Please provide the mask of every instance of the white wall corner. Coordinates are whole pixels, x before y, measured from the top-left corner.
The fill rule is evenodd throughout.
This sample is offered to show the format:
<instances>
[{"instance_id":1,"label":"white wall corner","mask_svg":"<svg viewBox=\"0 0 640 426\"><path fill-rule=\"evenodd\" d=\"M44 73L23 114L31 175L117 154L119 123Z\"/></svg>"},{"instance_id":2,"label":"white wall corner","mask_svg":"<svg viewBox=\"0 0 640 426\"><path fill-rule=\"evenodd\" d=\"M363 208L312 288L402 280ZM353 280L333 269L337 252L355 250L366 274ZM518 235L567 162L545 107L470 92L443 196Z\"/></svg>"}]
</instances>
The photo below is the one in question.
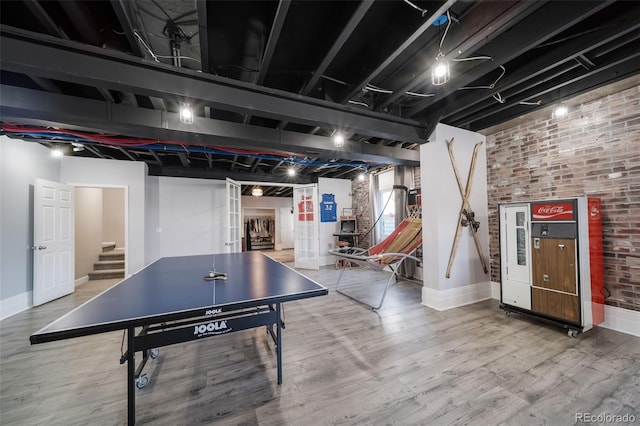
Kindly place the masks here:
<instances>
[{"instance_id":1,"label":"white wall corner","mask_svg":"<svg viewBox=\"0 0 640 426\"><path fill-rule=\"evenodd\" d=\"M500 283L498 282L491 281L491 298L498 300L501 300L501 290Z\"/></svg>"},{"instance_id":2,"label":"white wall corner","mask_svg":"<svg viewBox=\"0 0 640 426\"><path fill-rule=\"evenodd\" d=\"M422 304L433 309L440 311L446 310L474 303L493 298L492 282L488 281L470 285L443 290L435 290L428 287L423 287L422 294Z\"/></svg>"},{"instance_id":3,"label":"white wall corner","mask_svg":"<svg viewBox=\"0 0 640 426\"><path fill-rule=\"evenodd\" d=\"M634 311L630 310L607 305L605 305L605 311L604 315L605 321L597 326L604 328L610 329L635 336L640 337L640 311Z\"/></svg>"},{"instance_id":4,"label":"white wall corner","mask_svg":"<svg viewBox=\"0 0 640 426\"><path fill-rule=\"evenodd\" d=\"M33 298L32 295L32 291L28 291L5 299L0 300L0 320L3 320L21 312L31 307Z\"/></svg>"}]
</instances>

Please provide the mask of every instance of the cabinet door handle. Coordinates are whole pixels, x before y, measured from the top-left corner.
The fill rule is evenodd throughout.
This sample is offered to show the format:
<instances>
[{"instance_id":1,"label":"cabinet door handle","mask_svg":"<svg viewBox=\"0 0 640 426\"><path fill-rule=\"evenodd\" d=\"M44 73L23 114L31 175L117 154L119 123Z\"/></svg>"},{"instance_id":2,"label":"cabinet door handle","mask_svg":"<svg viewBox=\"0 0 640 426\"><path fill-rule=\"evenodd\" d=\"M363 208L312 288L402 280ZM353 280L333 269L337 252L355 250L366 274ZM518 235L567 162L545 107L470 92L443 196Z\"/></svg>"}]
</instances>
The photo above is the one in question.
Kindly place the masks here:
<instances>
[{"instance_id":1,"label":"cabinet door handle","mask_svg":"<svg viewBox=\"0 0 640 426\"><path fill-rule=\"evenodd\" d=\"M540 247L540 238L534 238L534 247L535 249L539 249Z\"/></svg>"},{"instance_id":2,"label":"cabinet door handle","mask_svg":"<svg viewBox=\"0 0 640 426\"><path fill-rule=\"evenodd\" d=\"M562 250L566 247L565 246L564 244L558 244L558 248L559 246L560 250Z\"/></svg>"},{"instance_id":3,"label":"cabinet door handle","mask_svg":"<svg viewBox=\"0 0 640 426\"><path fill-rule=\"evenodd\" d=\"M545 274L543 276L543 280L544 282L548 282L549 280L549 275Z\"/></svg>"}]
</instances>

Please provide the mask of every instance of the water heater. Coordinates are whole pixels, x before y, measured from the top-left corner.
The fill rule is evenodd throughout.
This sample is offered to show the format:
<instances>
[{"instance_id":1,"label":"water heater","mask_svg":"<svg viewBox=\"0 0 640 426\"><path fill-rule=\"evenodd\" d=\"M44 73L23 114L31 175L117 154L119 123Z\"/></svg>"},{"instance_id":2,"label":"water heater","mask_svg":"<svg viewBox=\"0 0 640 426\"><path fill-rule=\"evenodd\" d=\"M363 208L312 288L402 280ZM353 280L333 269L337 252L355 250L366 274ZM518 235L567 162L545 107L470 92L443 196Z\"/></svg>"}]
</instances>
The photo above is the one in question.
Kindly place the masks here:
<instances>
[{"instance_id":1,"label":"water heater","mask_svg":"<svg viewBox=\"0 0 640 426\"><path fill-rule=\"evenodd\" d=\"M508 313L515 312L531 316L566 327L571 337L588 330L604 321L604 278L602 248L602 230L599 198L579 197L569 199L503 204L499 205L501 278L501 308Z\"/></svg>"}]
</instances>

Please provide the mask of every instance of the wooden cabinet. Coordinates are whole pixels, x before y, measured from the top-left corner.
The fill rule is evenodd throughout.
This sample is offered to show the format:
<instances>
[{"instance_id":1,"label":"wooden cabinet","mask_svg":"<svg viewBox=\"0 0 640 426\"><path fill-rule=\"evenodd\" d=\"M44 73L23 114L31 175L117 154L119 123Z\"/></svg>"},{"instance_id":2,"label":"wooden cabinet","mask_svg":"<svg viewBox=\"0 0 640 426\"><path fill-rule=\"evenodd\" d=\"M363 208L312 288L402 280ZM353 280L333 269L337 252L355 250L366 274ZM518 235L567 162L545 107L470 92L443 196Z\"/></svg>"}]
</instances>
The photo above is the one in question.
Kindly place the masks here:
<instances>
[{"instance_id":1,"label":"wooden cabinet","mask_svg":"<svg viewBox=\"0 0 640 426\"><path fill-rule=\"evenodd\" d=\"M565 238L533 238L532 263L532 311L578 324L580 323L580 308L577 275L576 240Z\"/></svg>"}]
</instances>

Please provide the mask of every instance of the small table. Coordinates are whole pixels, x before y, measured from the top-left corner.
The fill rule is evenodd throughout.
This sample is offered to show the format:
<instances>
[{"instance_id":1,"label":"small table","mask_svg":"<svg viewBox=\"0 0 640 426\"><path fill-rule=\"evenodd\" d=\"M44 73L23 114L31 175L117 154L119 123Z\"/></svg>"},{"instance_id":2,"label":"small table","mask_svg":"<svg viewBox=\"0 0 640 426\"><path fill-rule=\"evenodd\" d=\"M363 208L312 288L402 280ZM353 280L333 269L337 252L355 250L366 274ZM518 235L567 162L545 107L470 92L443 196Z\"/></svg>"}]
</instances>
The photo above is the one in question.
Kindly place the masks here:
<instances>
[{"instance_id":1,"label":"small table","mask_svg":"<svg viewBox=\"0 0 640 426\"><path fill-rule=\"evenodd\" d=\"M339 232L337 233L333 233L333 236L338 237L338 241L347 241L350 243L351 247L358 247L359 242L358 241L359 235L360 237L361 233L343 233Z\"/></svg>"}]
</instances>

